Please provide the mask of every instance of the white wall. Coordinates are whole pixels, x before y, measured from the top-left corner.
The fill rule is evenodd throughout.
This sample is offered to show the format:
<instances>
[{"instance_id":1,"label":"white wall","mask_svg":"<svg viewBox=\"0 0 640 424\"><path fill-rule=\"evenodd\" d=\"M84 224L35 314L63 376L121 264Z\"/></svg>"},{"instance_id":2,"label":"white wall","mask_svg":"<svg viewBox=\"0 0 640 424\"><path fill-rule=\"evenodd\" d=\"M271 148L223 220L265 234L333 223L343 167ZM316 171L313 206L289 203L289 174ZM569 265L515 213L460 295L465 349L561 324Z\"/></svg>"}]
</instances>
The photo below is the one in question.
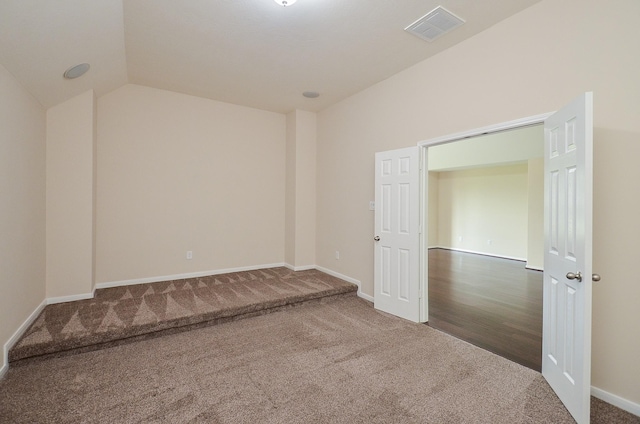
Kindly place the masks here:
<instances>
[{"instance_id":1,"label":"white wall","mask_svg":"<svg viewBox=\"0 0 640 424\"><path fill-rule=\"evenodd\" d=\"M78 296L91 297L94 286L94 209L95 185L94 176L96 116L96 100L93 90L86 92L47 110L46 171L46 245L47 267L46 275L47 297L51 299L70 300Z\"/></svg>"},{"instance_id":2,"label":"white wall","mask_svg":"<svg viewBox=\"0 0 640 424\"><path fill-rule=\"evenodd\" d=\"M0 338L4 353L0 366L0 375L6 368L6 363L8 343L14 334L44 300L45 296L45 136L46 121L44 109L15 79L4 67L0 65L0 232Z\"/></svg>"},{"instance_id":3,"label":"white wall","mask_svg":"<svg viewBox=\"0 0 640 424\"><path fill-rule=\"evenodd\" d=\"M96 279L98 284L219 270L284 262L285 220L285 152L286 130L285 115L248 108L141 86L127 85L98 99L97 230L97 252ZM193 259L186 260L186 251L193 251Z\"/></svg>"},{"instance_id":4,"label":"white wall","mask_svg":"<svg viewBox=\"0 0 640 424\"><path fill-rule=\"evenodd\" d=\"M592 381L596 387L640 404L637 359L640 355L640 337L634 337L640 317L640 286L634 278L637 260L640 207L636 186L640 173L635 159L640 156L640 102L640 54L640 33L637 28L640 4L637 0L615 0L605 3L595 0L545 0L453 47L321 112L318 117L318 199L317 264L361 281L364 294L373 294L373 215L366 208L374 193L374 152L416 145L420 141L556 110L583 92L593 90L595 99L594 206L594 270L602 275L604 281L594 286ZM338 247L343 253L339 261L334 260L333 253Z\"/></svg>"},{"instance_id":5,"label":"white wall","mask_svg":"<svg viewBox=\"0 0 640 424\"><path fill-rule=\"evenodd\" d=\"M439 173L438 203L438 246L445 248L449 248L522 260L526 259L527 249L528 205L527 182L527 163L524 164L486 167L466 170L443 172Z\"/></svg>"}]
</instances>

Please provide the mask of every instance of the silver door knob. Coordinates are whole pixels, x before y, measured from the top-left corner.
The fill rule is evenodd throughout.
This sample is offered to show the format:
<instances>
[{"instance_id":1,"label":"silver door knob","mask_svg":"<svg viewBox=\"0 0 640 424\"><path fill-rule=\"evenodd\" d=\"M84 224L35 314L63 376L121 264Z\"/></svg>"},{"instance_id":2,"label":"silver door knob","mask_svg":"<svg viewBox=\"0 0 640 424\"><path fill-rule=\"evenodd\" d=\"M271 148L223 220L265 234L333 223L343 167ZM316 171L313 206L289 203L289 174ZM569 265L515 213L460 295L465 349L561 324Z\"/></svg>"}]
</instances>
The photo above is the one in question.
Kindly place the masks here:
<instances>
[{"instance_id":1,"label":"silver door knob","mask_svg":"<svg viewBox=\"0 0 640 424\"><path fill-rule=\"evenodd\" d=\"M592 274L592 281L597 282L601 280L601 276L598 274Z\"/></svg>"},{"instance_id":2,"label":"silver door knob","mask_svg":"<svg viewBox=\"0 0 640 424\"><path fill-rule=\"evenodd\" d=\"M375 236L374 239L376 241L380 241L380 237L379 236Z\"/></svg>"},{"instance_id":3,"label":"silver door knob","mask_svg":"<svg viewBox=\"0 0 640 424\"><path fill-rule=\"evenodd\" d=\"M570 272L566 274L566 278L570 280L576 280L579 282L583 281L582 280L582 277L581 272L574 273Z\"/></svg>"}]
</instances>

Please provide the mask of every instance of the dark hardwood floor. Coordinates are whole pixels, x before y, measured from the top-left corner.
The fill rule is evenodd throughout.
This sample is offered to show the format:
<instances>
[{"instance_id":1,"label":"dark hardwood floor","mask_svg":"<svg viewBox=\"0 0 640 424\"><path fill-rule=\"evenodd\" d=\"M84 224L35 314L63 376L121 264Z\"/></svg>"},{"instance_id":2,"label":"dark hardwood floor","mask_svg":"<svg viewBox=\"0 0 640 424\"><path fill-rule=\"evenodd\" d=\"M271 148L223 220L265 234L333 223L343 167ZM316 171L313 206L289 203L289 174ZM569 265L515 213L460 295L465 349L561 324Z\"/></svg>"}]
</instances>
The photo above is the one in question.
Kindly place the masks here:
<instances>
[{"instance_id":1,"label":"dark hardwood floor","mask_svg":"<svg viewBox=\"0 0 640 424\"><path fill-rule=\"evenodd\" d=\"M525 262L441 249L429 249L429 320L428 325L537 371L541 371L542 349L542 315L543 287L542 272L525 269Z\"/></svg>"}]
</instances>

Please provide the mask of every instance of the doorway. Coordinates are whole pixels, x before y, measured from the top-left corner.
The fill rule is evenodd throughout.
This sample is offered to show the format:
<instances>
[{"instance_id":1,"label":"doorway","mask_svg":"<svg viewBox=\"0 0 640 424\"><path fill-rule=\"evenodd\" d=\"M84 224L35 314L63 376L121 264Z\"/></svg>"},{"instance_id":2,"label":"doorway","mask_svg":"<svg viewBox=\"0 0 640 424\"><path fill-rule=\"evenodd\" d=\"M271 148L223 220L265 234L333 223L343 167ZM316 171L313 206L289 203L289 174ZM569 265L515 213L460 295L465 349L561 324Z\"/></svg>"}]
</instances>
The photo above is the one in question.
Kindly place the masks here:
<instances>
[{"instance_id":1,"label":"doorway","mask_svg":"<svg viewBox=\"0 0 640 424\"><path fill-rule=\"evenodd\" d=\"M543 217L544 135L542 124L472 138L432 147L428 150L429 192L428 306L430 326L540 372L542 357L542 330L543 286L542 269L544 221Z\"/></svg>"},{"instance_id":2,"label":"doorway","mask_svg":"<svg viewBox=\"0 0 640 424\"><path fill-rule=\"evenodd\" d=\"M375 167L374 308L399 316L408 310L407 319L417 322L427 322L429 317L428 296L428 240L429 179L427 168L428 148L480 135L495 133L544 123L544 234L543 343L542 374L578 423L589 423L589 407L591 344L591 313L592 281L600 281L600 276L592 273L593 93L582 94L554 113L541 115L438 138L419 143L417 147L375 153ZM414 215L413 195L420 195L418 216ZM418 278L413 277L416 267L420 273ZM423 252L413 260L415 251Z\"/></svg>"}]
</instances>

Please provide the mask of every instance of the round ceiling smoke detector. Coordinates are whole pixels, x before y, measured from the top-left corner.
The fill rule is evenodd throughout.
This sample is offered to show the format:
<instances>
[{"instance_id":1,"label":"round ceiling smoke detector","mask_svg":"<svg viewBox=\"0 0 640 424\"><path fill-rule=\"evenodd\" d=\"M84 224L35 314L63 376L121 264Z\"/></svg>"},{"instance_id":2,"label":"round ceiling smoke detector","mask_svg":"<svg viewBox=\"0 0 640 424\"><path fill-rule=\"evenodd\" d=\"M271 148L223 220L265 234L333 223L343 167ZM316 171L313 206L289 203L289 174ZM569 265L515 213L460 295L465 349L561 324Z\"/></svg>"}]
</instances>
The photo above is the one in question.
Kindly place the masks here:
<instances>
[{"instance_id":1,"label":"round ceiling smoke detector","mask_svg":"<svg viewBox=\"0 0 640 424\"><path fill-rule=\"evenodd\" d=\"M309 98L315 98L319 97L320 94L318 92L310 91L305 91L304 93L303 91L303 96Z\"/></svg>"},{"instance_id":2,"label":"round ceiling smoke detector","mask_svg":"<svg viewBox=\"0 0 640 424\"><path fill-rule=\"evenodd\" d=\"M83 75L89 70L90 66L88 63L82 63L69 68L63 74L64 78L69 79L74 79L79 77Z\"/></svg>"},{"instance_id":3,"label":"round ceiling smoke detector","mask_svg":"<svg viewBox=\"0 0 640 424\"><path fill-rule=\"evenodd\" d=\"M274 0L276 3L280 5L285 7L293 5L297 0Z\"/></svg>"}]
</instances>

